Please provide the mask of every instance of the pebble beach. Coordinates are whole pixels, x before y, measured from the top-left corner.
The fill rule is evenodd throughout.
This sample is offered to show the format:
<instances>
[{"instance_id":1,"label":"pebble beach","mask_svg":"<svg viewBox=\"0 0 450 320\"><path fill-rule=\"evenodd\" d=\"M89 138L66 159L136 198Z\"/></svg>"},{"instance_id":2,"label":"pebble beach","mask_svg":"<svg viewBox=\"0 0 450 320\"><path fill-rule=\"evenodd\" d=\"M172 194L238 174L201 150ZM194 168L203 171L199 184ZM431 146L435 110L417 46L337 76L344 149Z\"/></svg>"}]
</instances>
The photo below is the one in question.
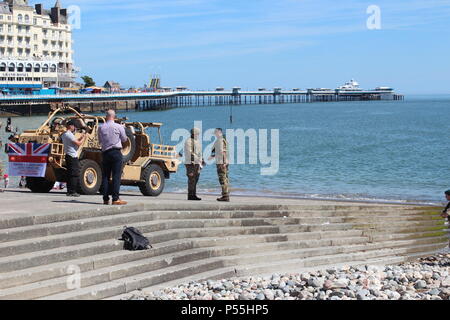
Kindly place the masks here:
<instances>
[{"instance_id":1,"label":"pebble beach","mask_svg":"<svg viewBox=\"0 0 450 320\"><path fill-rule=\"evenodd\" d=\"M450 300L450 252L447 250L436 255L413 262L391 266L348 266L317 271L293 274L275 274L263 277L248 277L237 279L225 279L217 281L190 282L174 288L169 288L149 293L142 291L129 297L130 300Z\"/></svg>"}]
</instances>

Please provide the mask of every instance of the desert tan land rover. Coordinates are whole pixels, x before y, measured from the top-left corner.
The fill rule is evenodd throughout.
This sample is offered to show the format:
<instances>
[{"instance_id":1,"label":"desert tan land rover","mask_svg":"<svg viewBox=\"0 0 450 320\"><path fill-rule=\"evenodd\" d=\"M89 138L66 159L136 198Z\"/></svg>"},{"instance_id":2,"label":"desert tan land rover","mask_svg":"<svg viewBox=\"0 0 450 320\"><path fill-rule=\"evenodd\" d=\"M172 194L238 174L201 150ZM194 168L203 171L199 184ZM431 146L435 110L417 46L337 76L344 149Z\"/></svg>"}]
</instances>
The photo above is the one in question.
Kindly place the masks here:
<instances>
[{"instance_id":1,"label":"desert tan land rover","mask_svg":"<svg viewBox=\"0 0 450 320\"><path fill-rule=\"evenodd\" d=\"M94 195L101 191L102 175L102 158L101 147L98 140L98 127L105 122L105 117L81 114L71 107L61 107L50 113L47 120L36 130L26 130L11 141L19 143L30 143L51 144L51 150L49 155L45 178L26 177L27 187L34 193L45 193L50 192L56 182L67 182L66 173L64 148L60 137L66 130L65 125L68 120L75 121L77 130L74 136L79 137L83 132L88 136L84 143L78 150L81 167L79 193L87 195ZM178 154L174 146L163 145L160 130L162 123L127 122L126 119L118 119L117 122L124 124L128 140L122 151L124 165L121 185L138 186L144 196L159 196L163 191L166 179L170 178L170 174L176 173L179 165ZM145 130L153 129L158 131L159 144L155 144L150 140L150 136Z\"/></svg>"}]
</instances>

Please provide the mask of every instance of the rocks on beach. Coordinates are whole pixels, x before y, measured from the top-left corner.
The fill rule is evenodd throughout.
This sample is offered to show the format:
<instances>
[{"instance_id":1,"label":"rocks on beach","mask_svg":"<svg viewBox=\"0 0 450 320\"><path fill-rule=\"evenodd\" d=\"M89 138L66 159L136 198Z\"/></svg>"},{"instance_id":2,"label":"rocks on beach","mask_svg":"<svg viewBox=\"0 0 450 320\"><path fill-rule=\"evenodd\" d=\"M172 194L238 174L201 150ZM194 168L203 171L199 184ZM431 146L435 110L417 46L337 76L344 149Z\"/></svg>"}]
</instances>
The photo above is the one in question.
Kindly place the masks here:
<instances>
[{"instance_id":1,"label":"rocks on beach","mask_svg":"<svg viewBox=\"0 0 450 320\"><path fill-rule=\"evenodd\" d=\"M269 300L450 300L450 254L444 253L417 261L396 266L379 267L375 266L360 266L335 268L298 274L277 274L267 277L249 277L238 279L197 282L192 282L173 288L169 288L151 293L141 292L128 298L132 300Z\"/></svg>"}]
</instances>

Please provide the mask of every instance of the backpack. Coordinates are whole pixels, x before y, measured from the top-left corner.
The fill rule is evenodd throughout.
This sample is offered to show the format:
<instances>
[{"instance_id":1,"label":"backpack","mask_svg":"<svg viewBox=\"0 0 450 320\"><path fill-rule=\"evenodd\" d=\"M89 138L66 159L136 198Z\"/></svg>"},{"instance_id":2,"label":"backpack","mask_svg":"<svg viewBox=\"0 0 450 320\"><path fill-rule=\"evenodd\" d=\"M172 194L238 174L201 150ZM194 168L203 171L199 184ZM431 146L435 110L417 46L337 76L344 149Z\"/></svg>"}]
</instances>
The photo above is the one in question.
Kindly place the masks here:
<instances>
[{"instance_id":1,"label":"backpack","mask_svg":"<svg viewBox=\"0 0 450 320\"><path fill-rule=\"evenodd\" d=\"M124 241L124 249L132 251L145 250L152 248L149 241L140 231L133 227L124 227L124 230L122 234L122 238L121 239L119 239Z\"/></svg>"}]
</instances>

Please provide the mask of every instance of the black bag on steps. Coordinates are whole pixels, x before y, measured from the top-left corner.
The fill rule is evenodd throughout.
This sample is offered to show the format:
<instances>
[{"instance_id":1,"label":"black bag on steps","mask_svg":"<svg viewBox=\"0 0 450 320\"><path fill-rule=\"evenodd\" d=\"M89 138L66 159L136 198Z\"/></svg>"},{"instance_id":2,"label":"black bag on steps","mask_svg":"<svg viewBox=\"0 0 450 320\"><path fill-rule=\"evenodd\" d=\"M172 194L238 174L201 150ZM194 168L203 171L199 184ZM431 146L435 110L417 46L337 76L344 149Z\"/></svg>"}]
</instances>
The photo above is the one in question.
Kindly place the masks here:
<instances>
[{"instance_id":1,"label":"black bag on steps","mask_svg":"<svg viewBox=\"0 0 450 320\"><path fill-rule=\"evenodd\" d=\"M148 239L137 229L133 227L125 227L123 232L122 237L123 238L119 239L124 241L124 249L132 251L145 250L152 248Z\"/></svg>"}]
</instances>

